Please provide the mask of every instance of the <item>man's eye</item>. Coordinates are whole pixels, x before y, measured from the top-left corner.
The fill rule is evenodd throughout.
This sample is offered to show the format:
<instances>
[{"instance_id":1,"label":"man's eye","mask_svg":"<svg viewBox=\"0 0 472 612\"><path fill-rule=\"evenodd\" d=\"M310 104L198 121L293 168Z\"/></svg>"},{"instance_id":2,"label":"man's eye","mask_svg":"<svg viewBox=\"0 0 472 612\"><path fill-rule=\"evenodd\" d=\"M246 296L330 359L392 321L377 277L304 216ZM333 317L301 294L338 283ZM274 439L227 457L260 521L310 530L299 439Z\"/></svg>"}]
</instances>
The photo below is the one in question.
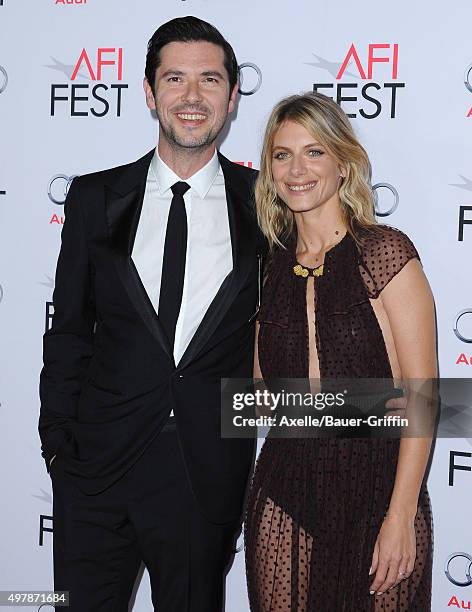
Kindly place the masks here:
<instances>
[{"instance_id":1,"label":"man's eye","mask_svg":"<svg viewBox=\"0 0 472 612\"><path fill-rule=\"evenodd\" d=\"M206 82L214 83L218 83L218 80L216 78L212 77L207 77L206 80Z\"/></svg>"},{"instance_id":2,"label":"man's eye","mask_svg":"<svg viewBox=\"0 0 472 612\"><path fill-rule=\"evenodd\" d=\"M178 82L180 81L180 77L176 76L173 76L168 78L168 82Z\"/></svg>"}]
</instances>

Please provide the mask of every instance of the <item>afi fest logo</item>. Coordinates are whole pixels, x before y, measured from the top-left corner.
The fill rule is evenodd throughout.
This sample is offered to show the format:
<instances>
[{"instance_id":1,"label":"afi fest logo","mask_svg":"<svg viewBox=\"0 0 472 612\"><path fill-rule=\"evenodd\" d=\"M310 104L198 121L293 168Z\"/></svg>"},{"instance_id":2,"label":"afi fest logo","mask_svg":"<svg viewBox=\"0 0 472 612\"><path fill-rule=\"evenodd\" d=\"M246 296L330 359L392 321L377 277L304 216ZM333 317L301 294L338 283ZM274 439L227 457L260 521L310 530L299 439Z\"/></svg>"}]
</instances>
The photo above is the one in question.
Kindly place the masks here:
<instances>
[{"instance_id":1,"label":"afi fest logo","mask_svg":"<svg viewBox=\"0 0 472 612\"><path fill-rule=\"evenodd\" d=\"M358 48L352 43L341 64L337 62L332 62L315 55L318 61L307 64L327 70L335 78L335 82L318 82L313 84L313 91L318 91L332 97L336 102L342 106L350 118L356 118L358 115L366 119L374 119L383 114L392 118L396 118L398 90L405 87L405 82L398 82L399 58L399 43L368 44L367 48ZM377 80L379 73L386 76L387 81ZM382 69L378 64L386 64Z\"/></svg>"},{"instance_id":2,"label":"afi fest logo","mask_svg":"<svg viewBox=\"0 0 472 612\"><path fill-rule=\"evenodd\" d=\"M123 83L123 48L102 47L92 51L83 48L74 65L66 65L53 58L54 64L46 67L65 73L70 82L65 83L51 83L50 114L53 117L60 113L73 117L91 117L102 118L108 115L121 117L123 90L128 88L128 84ZM76 82L79 80L87 80L91 83Z\"/></svg>"},{"instance_id":3,"label":"afi fest logo","mask_svg":"<svg viewBox=\"0 0 472 612\"><path fill-rule=\"evenodd\" d=\"M464 77L464 82L465 86L469 92L470 93L472 94L472 62L466 69ZM468 110L467 114L466 115L467 118L472 118L472 105Z\"/></svg>"}]
</instances>

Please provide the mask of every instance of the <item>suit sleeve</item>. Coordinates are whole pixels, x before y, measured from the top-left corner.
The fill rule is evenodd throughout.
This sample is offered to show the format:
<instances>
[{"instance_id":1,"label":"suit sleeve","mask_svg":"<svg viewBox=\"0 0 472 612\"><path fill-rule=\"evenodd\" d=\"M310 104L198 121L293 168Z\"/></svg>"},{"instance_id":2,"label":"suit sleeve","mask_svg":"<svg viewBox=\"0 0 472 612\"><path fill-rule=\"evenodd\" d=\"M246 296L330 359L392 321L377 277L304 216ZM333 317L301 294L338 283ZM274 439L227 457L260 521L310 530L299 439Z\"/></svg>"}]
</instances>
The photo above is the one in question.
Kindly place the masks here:
<instances>
[{"instance_id":1,"label":"suit sleeve","mask_svg":"<svg viewBox=\"0 0 472 612\"><path fill-rule=\"evenodd\" d=\"M67 447L73 449L73 425L76 419L77 405L82 385L93 351L95 313L91 272L83 212L81 210L79 194L79 179L73 179L65 204L65 220L61 236L61 247L57 264L53 297L54 311L51 328L43 335L43 366L40 377L40 403L39 432L42 444L42 455L45 460L48 471L51 459L58 451L67 453Z\"/></svg>"}]
</instances>

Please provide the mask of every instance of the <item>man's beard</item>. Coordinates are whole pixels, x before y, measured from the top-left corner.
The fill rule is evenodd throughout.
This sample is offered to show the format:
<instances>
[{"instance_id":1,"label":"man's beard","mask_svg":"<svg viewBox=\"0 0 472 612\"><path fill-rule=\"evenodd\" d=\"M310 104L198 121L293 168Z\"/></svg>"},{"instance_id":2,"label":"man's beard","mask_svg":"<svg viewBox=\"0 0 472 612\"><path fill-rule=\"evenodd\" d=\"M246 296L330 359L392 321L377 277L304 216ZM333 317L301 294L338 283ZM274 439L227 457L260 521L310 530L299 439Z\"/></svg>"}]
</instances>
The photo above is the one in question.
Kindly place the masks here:
<instances>
[{"instance_id":1,"label":"man's beard","mask_svg":"<svg viewBox=\"0 0 472 612\"><path fill-rule=\"evenodd\" d=\"M197 151L206 149L214 142L223 128L226 118L224 118L220 125L215 125L206 132L197 137L190 135L183 137L179 135L173 125L167 124L162 118L162 116L156 104L156 112L162 133L172 148L179 148L192 149ZM185 112L204 113L208 118L210 114L202 109L186 109Z\"/></svg>"}]
</instances>

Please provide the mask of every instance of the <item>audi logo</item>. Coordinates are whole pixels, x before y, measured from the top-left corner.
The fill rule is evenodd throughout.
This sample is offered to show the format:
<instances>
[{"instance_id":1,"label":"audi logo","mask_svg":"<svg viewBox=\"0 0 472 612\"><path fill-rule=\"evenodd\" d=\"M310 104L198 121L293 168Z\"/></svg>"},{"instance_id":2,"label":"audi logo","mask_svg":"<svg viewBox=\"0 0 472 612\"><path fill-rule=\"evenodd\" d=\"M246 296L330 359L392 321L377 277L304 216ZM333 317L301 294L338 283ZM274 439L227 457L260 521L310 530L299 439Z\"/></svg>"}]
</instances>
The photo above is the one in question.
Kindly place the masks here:
<instances>
[{"instance_id":1,"label":"audi logo","mask_svg":"<svg viewBox=\"0 0 472 612\"><path fill-rule=\"evenodd\" d=\"M465 88L466 87L468 91L472 93L472 85L470 81L470 75L472 71L472 63L466 68L465 72L464 79Z\"/></svg>"},{"instance_id":2,"label":"audi logo","mask_svg":"<svg viewBox=\"0 0 472 612\"><path fill-rule=\"evenodd\" d=\"M48 185L48 196L51 202L58 205L63 205L65 201L71 184L74 178L75 178L79 175L68 176L64 174L58 174L53 176Z\"/></svg>"},{"instance_id":3,"label":"audi logo","mask_svg":"<svg viewBox=\"0 0 472 612\"><path fill-rule=\"evenodd\" d=\"M376 184L372 186L373 195L374 199L374 206L375 214L380 217L385 217L391 215L398 208L399 202L399 196L398 192L394 186L386 182L376 183ZM393 199L389 207L385 210L380 208L379 203L379 190L387 190L390 194L390 199L393 195ZM384 200L384 197L381 199Z\"/></svg>"},{"instance_id":4,"label":"audi logo","mask_svg":"<svg viewBox=\"0 0 472 612\"><path fill-rule=\"evenodd\" d=\"M445 564L445 574L449 581L455 585L461 587L466 587L472 585L472 578L471 574L472 562L472 557L470 554L463 552L455 552L448 557ZM459 559L461 560L454 564L454 577L451 573L450 564L454 559Z\"/></svg>"},{"instance_id":5,"label":"audi logo","mask_svg":"<svg viewBox=\"0 0 472 612\"><path fill-rule=\"evenodd\" d=\"M472 338L468 337L462 332L460 331L459 326L461 320L464 316L468 315L472 315L472 308L467 308L469 309L465 309L458 313L455 320L453 330L455 334L458 339L465 343L472 343Z\"/></svg>"},{"instance_id":6,"label":"audi logo","mask_svg":"<svg viewBox=\"0 0 472 612\"><path fill-rule=\"evenodd\" d=\"M262 83L262 73L259 67L253 63L247 62L239 65L239 78L240 82L239 87L239 93L244 96L254 95L260 88ZM245 89L244 86L245 80L250 80L248 79L252 79L248 82L253 83L251 88Z\"/></svg>"},{"instance_id":7,"label":"audi logo","mask_svg":"<svg viewBox=\"0 0 472 612\"><path fill-rule=\"evenodd\" d=\"M4 92L7 86L8 82L8 75L4 67L0 65L0 94Z\"/></svg>"}]
</instances>

